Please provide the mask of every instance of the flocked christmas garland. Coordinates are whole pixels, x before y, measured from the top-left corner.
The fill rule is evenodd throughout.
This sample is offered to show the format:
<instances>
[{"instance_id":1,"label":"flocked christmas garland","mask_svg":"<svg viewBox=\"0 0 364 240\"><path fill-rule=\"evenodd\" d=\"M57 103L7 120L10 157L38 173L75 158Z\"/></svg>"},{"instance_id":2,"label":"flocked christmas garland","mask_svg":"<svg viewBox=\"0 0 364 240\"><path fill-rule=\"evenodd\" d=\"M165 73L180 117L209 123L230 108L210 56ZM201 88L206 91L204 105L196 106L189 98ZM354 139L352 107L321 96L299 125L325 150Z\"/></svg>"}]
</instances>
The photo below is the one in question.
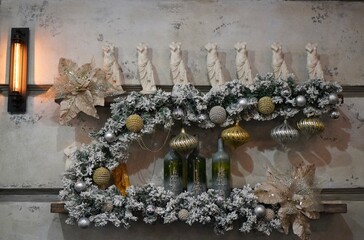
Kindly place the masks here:
<instances>
[{"instance_id":1,"label":"flocked christmas garland","mask_svg":"<svg viewBox=\"0 0 364 240\"><path fill-rule=\"evenodd\" d=\"M141 214L145 223L152 223L160 219L163 223L169 223L180 219L191 225L196 222L204 224L211 223L217 233L231 230L235 221L243 222L239 231L248 232L254 229L269 234L272 230L280 228L280 221L277 215L277 206L270 206L269 210L272 214L260 217L256 210L259 204L252 188L246 185L241 189L233 189L230 196L223 200L212 188L198 197L186 192L176 196L160 187L149 184L143 187L130 186L124 197L114 185L101 189L95 184L92 178L95 169L102 167L112 170L120 163L128 161L128 150L131 143L146 134L152 133L157 125L162 125L169 130L173 126L176 118L174 114L177 109L181 114L177 117L186 125L195 124L202 128L212 128L217 125L208 117L211 107L220 106L226 110L227 118L220 126L229 126L237 120L256 120L261 121L270 120L280 116L290 118L301 112L308 117L322 115L336 109L338 103L337 94L343 89L336 83L327 82L317 79L308 81L302 84L296 84L291 78L287 81L275 80L273 74L269 74L264 77L257 76L253 85L248 87L235 80L213 89L205 94L199 91L191 85L176 85L171 93L160 90L151 95L146 95L136 92L117 98L111 107L112 115L100 131L92 135L94 141L88 145L84 145L69 156L73 163L66 171L63 178L64 188L60 193L61 199L65 201L65 206L69 213L67 223L73 224L77 223L82 227L92 222L97 226L103 226L110 222L116 226L129 227L131 222L137 220ZM139 133L131 132L126 127L126 118L133 114L138 114L142 118L144 126ZM269 114L262 114L258 108L258 100L266 96L270 97L274 104L274 111Z\"/></svg>"}]
</instances>

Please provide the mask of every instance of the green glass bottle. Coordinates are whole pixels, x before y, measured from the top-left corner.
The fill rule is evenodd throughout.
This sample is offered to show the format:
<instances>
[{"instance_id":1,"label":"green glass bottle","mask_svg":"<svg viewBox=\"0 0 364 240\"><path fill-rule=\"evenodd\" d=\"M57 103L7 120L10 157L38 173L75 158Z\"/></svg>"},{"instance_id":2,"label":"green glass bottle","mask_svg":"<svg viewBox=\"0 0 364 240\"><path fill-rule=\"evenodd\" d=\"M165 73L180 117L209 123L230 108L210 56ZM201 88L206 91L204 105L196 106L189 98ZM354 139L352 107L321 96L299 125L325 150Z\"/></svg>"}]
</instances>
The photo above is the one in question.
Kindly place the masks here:
<instances>
[{"instance_id":1,"label":"green glass bottle","mask_svg":"<svg viewBox=\"0 0 364 240\"><path fill-rule=\"evenodd\" d=\"M188 157L187 159L188 169L188 178L187 191L191 192L195 195L198 195L206 191L206 160L199 152L199 148L195 148L192 152Z\"/></svg>"},{"instance_id":2,"label":"green glass bottle","mask_svg":"<svg viewBox=\"0 0 364 240\"><path fill-rule=\"evenodd\" d=\"M182 161L181 157L178 153L173 150L170 150L166 155L164 158L164 188L172 192L176 195L180 194L182 191Z\"/></svg>"},{"instance_id":3,"label":"green glass bottle","mask_svg":"<svg viewBox=\"0 0 364 240\"><path fill-rule=\"evenodd\" d=\"M218 141L218 151L212 155L212 188L218 191L218 194L222 196L227 197L230 193L230 158L228 154L224 151L223 142L221 138L219 138Z\"/></svg>"}]
</instances>

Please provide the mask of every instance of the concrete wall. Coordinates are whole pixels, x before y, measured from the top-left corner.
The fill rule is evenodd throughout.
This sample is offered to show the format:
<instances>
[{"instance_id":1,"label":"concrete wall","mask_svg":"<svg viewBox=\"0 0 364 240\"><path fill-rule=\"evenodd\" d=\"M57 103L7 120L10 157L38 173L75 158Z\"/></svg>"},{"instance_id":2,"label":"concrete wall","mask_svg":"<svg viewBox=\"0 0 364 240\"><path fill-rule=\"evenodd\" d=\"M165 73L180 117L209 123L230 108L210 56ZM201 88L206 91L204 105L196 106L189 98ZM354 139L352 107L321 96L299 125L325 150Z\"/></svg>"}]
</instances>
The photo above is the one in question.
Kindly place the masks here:
<instances>
[{"instance_id":1,"label":"concrete wall","mask_svg":"<svg viewBox=\"0 0 364 240\"><path fill-rule=\"evenodd\" d=\"M307 42L317 42L326 79L339 82L344 85L362 85L364 74L364 31L363 22L364 2L272 1L218 1L108 0L48 0L2 0L0 6L0 85L8 82L8 57L10 27L27 27L31 28L30 84L51 84L58 73L57 67L59 58L64 57L72 59L80 65L94 58L98 66L102 65L102 46L107 42L114 43L118 50L118 58L125 74L125 84L138 84L136 72L136 45L140 42L146 42L150 47L152 60L158 76L158 84L172 84L169 73L169 42L180 41L191 77L195 85L207 85L205 52L202 47L208 42L217 42L227 79L235 78L234 53L233 44L242 40L248 43L249 57L254 73L266 74L271 71L271 55L270 44L276 40L282 43L286 61L291 72L295 73L299 82L307 79L305 46ZM362 162L364 155L364 143L362 139L364 132L364 99L360 97L346 98L340 110L342 116L339 120L325 119L326 132L310 140L301 139L299 143L289 149L282 149L269 138L270 129L279 124L278 120L263 124L256 122L243 123L252 135L252 141L232 154L233 162L233 183L235 187L264 180L265 165L274 164L283 170L303 162L316 163L319 186L327 188L344 188L364 187L364 170ZM42 94L32 93L28 99L27 114L15 117L7 114L7 94L3 92L0 96L0 188L54 188L62 186L60 179L65 165L63 150L70 146L89 142L88 133L99 128L109 116L108 108L99 109L100 120L81 115L65 127L58 124L59 105ZM240 236L236 231L221 237L214 236L207 227L195 226L190 230L182 224L149 226L139 223L127 232L112 228L81 230L64 224L64 217L49 213L49 203L31 202L16 202L15 196L12 202L8 200L0 202L0 239L98 239L108 234L110 239L128 238L135 239L180 239L186 237L192 239L235 239ZM363 239L364 229L359 216L364 215L362 202L351 202L349 206L349 214L326 216L313 224L314 239L341 239ZM147 155L135 144L129 167L133 184L141 184L151 180L159 184L161 178L160 158L167 149L138 162L139 155ZM204 141L205 152L208 157L215 149L215 141ZM219 129L211 132L198 131L202 137L219 135ZM164 134L145 139L149 145L156 139L163 140ZM258 234L243 236L248 239L268 239ZM292 235L284 238L278 233L271 239L295 239Z\"/></svg>"}]
</instances>

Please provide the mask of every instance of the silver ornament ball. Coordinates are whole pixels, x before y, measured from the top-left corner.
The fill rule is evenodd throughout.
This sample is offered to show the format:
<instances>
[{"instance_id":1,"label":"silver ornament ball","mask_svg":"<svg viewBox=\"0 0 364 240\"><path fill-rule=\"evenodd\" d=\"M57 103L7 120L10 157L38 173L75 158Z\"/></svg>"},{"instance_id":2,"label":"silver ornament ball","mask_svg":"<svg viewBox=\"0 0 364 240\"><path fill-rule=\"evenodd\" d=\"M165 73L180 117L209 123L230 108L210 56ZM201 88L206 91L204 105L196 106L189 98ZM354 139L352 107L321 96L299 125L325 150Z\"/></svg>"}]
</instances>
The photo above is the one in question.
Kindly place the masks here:
<instances>
[{"instance_id":1,"label":"silver ornament ball","mask_svg":"<svg viewBox=\"0 0 364 240\"><path fill-rule=\"evenodd\" d=\"M85 190L86 188L86 183L80 180L76 182L74 186L75 191L79 192L79 193Z\"/></svg>"},{"instance_id":2,"label":"silver ornament ball","mask_svg":"<svg viewBox=\"0 0 364 240\"><path fill-rule=\"evenodd\" d=\"M259 218L265 217L266 213L266 208L262 205L257 205L254 209L254 211L255 215Z\"/></svg>"},{"instance_id":3,"label":"silver ornament ball","mask_svg":"<svg viewBox=\"0 0 364 240\"><path fill-rule=\"evenodd\" d=\"M189 215L189 214L188 210L184 209L181 209L178 213L178 218L182 221L186 221L188 219Z\"/></svg>"},{"instance_id":4,"label":"silver ornament ball","mask_svg":"<svg viewBox=\"0 0 364 240\"><path fill-rule=\"evenodd\" d=\"M82 228L83 229L88 228L90 225L90 220L87 218L83 217L79 219L78 222L78 227Z\"/></svg>"},{"instance_id":5,"label":"silver ornament ball","mask_svg":"<svg viewBox=\"0 0 364 240\"><path fill-rule=\"evenodd\" d=\"M297 96L295 100L296 100L296 105L299 107L303 107L305 106L307 101L305 96L301 95L298 95L300 96Z\"/></svg>"},{"instance_id":6,"label":"silver ornament ball","mask_svg":"<svg viewBox=\"0 0 364 240\"><path fill-rule=\"evenodd\" d=\"M281 96L286 98L290 97L292 92L291 88L287 86L288 87L283 88L281 92Z\"/></svg>"},{"instance_id":7,"label":"silver ornament ball","mask_svg":"<svg viewBox=\"0 0 364 240\"><path fill-rule=\"evenodd\" d=\"M106 141L110 143L111 142L115 141L116 139L116 137L114 133L110 132L106 132L104 135Z\"/></svg>"},{"instance_id":8,"label":"silver ornament ball","mask_svg":"<svg viewBox=\"0 0 364 240\"><path fill-rule=\"evenodd\" d=\"M330 113L330 117L333 119L338 119L340 116L340 112L336 110L332 110Z\"/></svg>"},{"instance_id":9,"label":"silver ornament ball","mask_svg":"<svg viewBox=\"0 0 364 240\"><path fill-rule=\"evenodd\" d=\"M337 94L335 93L330 93L328 97L329 103L333 105L337 104L339 99Z\"/></svg>"},{"instance_id":10,"label":"silver ornament ball","mask_svg":"<svg viewBox=\"0 0 364 240\"><path fill-rule=\"evenodd\" d=\"M153 216L155 213L155 209L156 211L155 206L151 205L148 205L146 208L146 214L149 216Z\"/></svg>"},{"instance_id":11,"label":"silver ornament ball","mask_svg":"<svg viewBox=\"0 0 364 240\"><path fill-rule=\"evenodd\" d=\"M238 103L239 107L244 108L246 108L249 104L248 99L246 98L240 98L238 101Z\"/></svg>"},{"instance_id":12,"label":"silver ornament ball","mask_svg":"<svg viewBox=\"0 0 364 240\"><path fill-rule=\"evenodd\" d=\"M175 120L180 120L184 117L184 113L182 109L178 107L177 108L173 110L172 115Z\"/></svg>"}]
</instances>

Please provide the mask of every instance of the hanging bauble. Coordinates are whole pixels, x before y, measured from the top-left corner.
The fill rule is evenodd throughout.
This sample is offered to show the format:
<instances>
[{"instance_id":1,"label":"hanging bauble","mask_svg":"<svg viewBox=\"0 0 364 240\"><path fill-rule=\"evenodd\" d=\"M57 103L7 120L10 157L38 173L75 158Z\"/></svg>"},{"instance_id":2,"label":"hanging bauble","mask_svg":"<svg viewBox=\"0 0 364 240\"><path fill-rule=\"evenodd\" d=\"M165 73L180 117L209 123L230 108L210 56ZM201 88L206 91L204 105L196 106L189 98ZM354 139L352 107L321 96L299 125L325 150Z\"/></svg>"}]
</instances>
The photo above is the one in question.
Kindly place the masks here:
<instances>
[{"instance_id":1,"label":"hanging bauble","mask_svg":"<svg viewBox=\"0 0 364 240\"><path fill-rule=\"evenodd\" d=\"M85 182L84 182L80 180L76 182L74 186L75 191L80 192L84 191L86 188L87 187Z\"/></svg>"},{"instance_id":2,"label":"hanging bauble","mask_svg":"<svg viewBox=\"0 0 364 240\"><path fill-rule=\"evenodd\" d=\"M113 201L107 201L107 203L106 201L102 207L102 211L105 212L111 212L113 210L114 206L112 202Z\"/></svg>"},{"instance_id":3,"label":"hanging bauble","mask_svg":"<svg viewBox=\"0 0 364 240\"><path fill-rule=\"evenodd\" d=\"M130 115L126 120L126 127L129 131L137 133L138 132L142 129L144 125L143 123L143 119L137 114L132 114L134 115Z\"/></svg>"},{"instance_id":4,"label":"hanging bauble","mask_svg":"<svg viewBox=\"0 0 364 240\"><path fill-rule=\"evenodd\" d=\"M173 110L172 115L175 120L182 120L183 116L184 118L184 113L182 109L179 107L178 107Z\"/></svg>"},{"instance_id":5,"label":"hanging bauble","mask_svg":"<svg viewBox=\"0 0 364 240\"><path fill-rule=\"evenodd\" d=\"M90 220L87 218L83 217L79 219L78 222L78 227L83 228L81 229L85 229L89 227L90 225Z\"/></svg>"},{"instance_id":6,"label":"hanging bauble","mask_svg":"<svg viewBox=\"0 0 364 240\"><path fill-rule=\"evenodd\" d=\"M221 136L221 137L225 143L233 147L234 148L236 148L244 144L249 141L250 136L248 132L239 125L239 122L236 122L235 126L229 128L222 131Z\"/></svg>"},{"instance_id":7,"label":"hanging bauble","mask_svg":"<svg viewBox=\"0 0 364 240\"><path fill-rule=\"evenodd\" d=\"M104 135L106 141L110 143L116 140L116 137L114 133L110 132L106 132Z\"/></svg>"},{"instance_id":8,"label":"hanging bauble","mask_svg":"<svg viewBox=\"0 0 364 240\"><path fill-rule=\"evenodd\" d=\"M297 123L297 127L306 137L310 137L313 135L321 132L324 131L325 127L323 122L318 118L304 118Z\"/></svg>"},{"instance_id":9,"label":"hanging bauble","mask_svg":"<svg viewBox=\"0 0 364 240\"><path fill-rule=\"evenodd\" d=\"M186 221L188 219L189 215L189 211L185 209L181 209L178 213L178 216L179 220L184 221Z\"/></svg>"},{"instance_id":10,"label":"hanging bauble","mask_svg":"<svg viewBox=\"0 0 364 240\"><path fill-rule=\"evenodd\" d=\"M244 109L247 107L248 107L249 103L247 98L240 98L238 101L239 108L240 107Z\"/></svg>"},{"instance_id":11,"label":"hanging bauble","mask_svg":"<svg viewBox=\"0 0 364 240\"><path fill-rule=\"evenodd\" d=\"M298 95L295 100L297 106L299 107L303 107L305 106L307 101L305 96L301 95Z\"/></svg>"},{"instance_id":12,"label":"hanging bauble","mask_svg":"<svg viewBox=\"0 0 364 240\"><path fill-rule=\"evenodd\" d=\"M329 114L332 119L338 119L340 116L340 112L335 109L331 111L330 114Z\"/></svg>"},{"instance_id":13,"label":"hanging bauble","mask_svg":"<svg viewBox=\"0 0 364 240\"><path fill-rule=\"evenodd\" d=\"M263 114L268 115L274 112L275 106L271 97L266 96L261 98L260 98L258 102L258 111Z\"/></svg>"},{"instance_id":14,"label":"hanging bauble","mask_svg":"<svg viewBox=\"0 0 364 240\"><path fill-rule=\"evenodd\" d=\"M259 218L265 217L266 215L266 210L265 206L261 205L257 205L254 209L254 211L255 215Z\"/></svg>"},{"instance_id":15,"label":"hanging bauble","mask_svg":"<svg viewBox=\"0 0 364 240\"><path fill-rule=\"evenodd\" d=\"M215 106L210 110L209 115L209 117L212 122L216 124L221 124L225 122L227 115L226 111L223 107L219 106Z\"/></svg>"},{"instance_id":16,"label":"hanging bauble","mask_svg":"<svg viewBox=\"0 0 364 240\"><path fill-rule=\"evenodd\" d=\"M282 144L286 144L291 142L295 142L298 138L299 137L299 133L297 129L294 128L288 124L287 120L284 120L284 123L278 126L271 130L271 137L276 141Z\"/></svg>"},{"instance_id":17,"label":"hanging bauble","mask_svg":"<svg viewBox=\"0 0 364 240\"><path fill-rule=\"evenodd\" d=\"M202 113L200 113L199 115L198 113L197 120L200 124L201 123L205 122L207 119L208 118L206 114Z\"/></svg>"},{"instance_id":18,"label":"hanging bauble","mask_svg":"<svg viewBox=\"0 0 364 240\"><path fill-rule=\"evenodd\" d=\"M148 205L146 208L146 214L149 216L153 216L154 215L156 210L155 206L151 205Z\"/></svg>"},{"instance_id":19,"label":"hanging bauble","mask_svg":"<svg viewBox=\"0 0 364 240\"><path fill-rule=\"evenodd\" d=\"M101 187L106 187L109 183L111 175L110 171L107 168L103 167L98 167L93 173L93 180L95 183L96 184Z\"/></svg>"},{"instance_id":20,"label":"hanging bauble","mask_svg":"<svg viewBox=\"0 0 364 240\"><path fill-rule=\"evenodd\" d=\"M339 100L338 95L335 93L330 93L328 97L329 103L333 105L337 104Z\"/></svg>"},{"instance_id":21,"label":"hanging bauble","mask_svg":"<svg viewBox=\"0 0 364 240\"><path fill-rule=\"evenodd\" d=\"M195 137L186 133L184 129L185 128L182 128L180 133L175 137L171 140L169 144L171 148L182 154L186 153L195 148L198 146L198 139Z\"/></svg>"},{"instance_id":22,"label":"hanging bauble","mask_svg":"<svg viewBox=\"0 0 364 240\"><path fill-rule=\"evenodd\" d=\"M285 98L287 98L291 96L292 91L290 87L289 86L285 86L287 87L282 88L281 92L281 96Z\"/></svg>"},{"instance_id":23,"label":"hanging bauble","mask_svg":"<svg viewBox=\"0 0 364 240\"><path fill-rule=\"evenodd\" d=\"M274 219L275 218L275 214L274 210L273 210L269 208L267 208L266 211L265 219L266 221L270 221Z\"/></svg>"}]
</instances>

